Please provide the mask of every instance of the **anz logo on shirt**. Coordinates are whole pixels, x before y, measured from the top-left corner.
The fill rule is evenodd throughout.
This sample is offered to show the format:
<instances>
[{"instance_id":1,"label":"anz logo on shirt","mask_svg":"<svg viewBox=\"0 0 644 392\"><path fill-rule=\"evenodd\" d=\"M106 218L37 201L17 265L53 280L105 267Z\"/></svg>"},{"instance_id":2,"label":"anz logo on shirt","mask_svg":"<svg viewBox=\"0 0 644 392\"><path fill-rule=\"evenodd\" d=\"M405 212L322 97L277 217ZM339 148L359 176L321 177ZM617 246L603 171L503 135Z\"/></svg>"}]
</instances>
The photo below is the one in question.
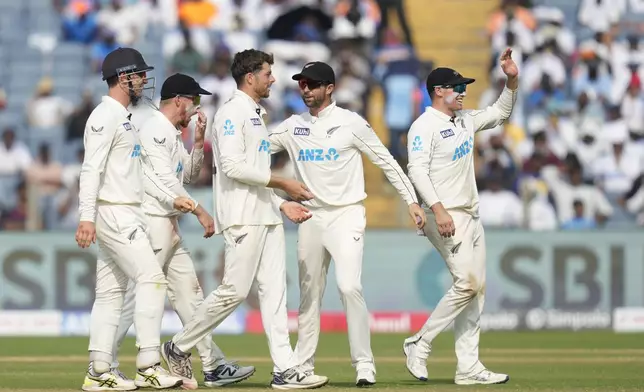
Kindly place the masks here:
<instances>
[{"instance_id":1,"label":"anz logo on shirt","mask_svg":"<svg viewBox=\"0 0 644 392\"><path fill-rule=\"evenodd\" d=\"M460 146L455 149L452 161L456 161L468 155L473 150L474 146L473 141L473 137L470 137L469 139L463 142Z\"/></svg>"},{"instance_id":2,"label":"anz logo on shirt","mask_svg":"<svg viewBox=\"0 0 644 392\"><path fill-rule=\"evenodd\" d=\"M258 151L270 153L270 141L262 139L260 144L259 147Z\"/></svg>"},{"instance_id":3,"label":"anz logo on shirt","mask_svg":"<svg viewBox=\"0 0 644 392\"><path fill-rule=\"evenodd\" d=\"M339 154L335 148L329 148L325 153L325 149L300 149L298 155L297 161L315 161L319 162L324 161L335 161L339 158Z\"/></svg>"},{"instance_id":4,"label":"anz logo on shirt","mask_svg":"<svg viewBox=\"0 0 644 392\"><path fill-rule=\"evenodd\" d=\"M131 158L141 157L141 146L138 144L136 144L133 149L132 153L131 154Z\"/></svg>"},{"instance_id":5,"label":"anz logo on shirt","mask_svg":"<svg viewBox=\"0 0 644 392\"><path fill-rule=\"evenodd\" d=\"M420 136L415 136L412 142L412 147L411 151L414 152L422 152L423 150L423 145L422 140Z\"/></svg>"},{"instance_id":6,"label":"anz logo on shirt","mask_svg":"<svg viewBox=\"0 0 644 392\"><path fill-rule=\"evenodd\" d=\"M235 133L235 127L231 120L230 119L226 119L228 120L225 120L223 128L224 130L224 136L233 136Z\"/></svg>"}]
</instances>

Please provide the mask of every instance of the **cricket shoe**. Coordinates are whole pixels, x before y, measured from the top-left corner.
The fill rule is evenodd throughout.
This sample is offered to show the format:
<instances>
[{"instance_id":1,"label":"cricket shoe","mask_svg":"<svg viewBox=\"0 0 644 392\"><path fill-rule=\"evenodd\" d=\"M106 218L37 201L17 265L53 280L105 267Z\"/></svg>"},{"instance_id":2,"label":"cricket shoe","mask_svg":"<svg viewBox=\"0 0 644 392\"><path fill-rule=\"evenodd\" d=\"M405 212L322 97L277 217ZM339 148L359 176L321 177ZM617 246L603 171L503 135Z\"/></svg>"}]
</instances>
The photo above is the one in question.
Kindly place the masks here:
<instances>
[{"instance_id":1,"label":"cricket shoe","mask_svg":"<svg viewBox=\"0 0 644 392\"><path fill-rule=\"evenodd\" d=\"M122 380L130 381L134 381L128 377L123 373L122 373L118 367L115 367L110 370L117 378L118 378Z\"/></svg>"},{"instance_id":2,"label":"cricket shoe","mask_svg":"<svg viewBox=\"0 0 644 392\"><path fill-rule=\"evenodd\" d=\"M147 387L157 389L165 389L174 388L182 386L183 382L181 378L172 375L159 364L153 366L142 370L138 370L135 380L136 386L143 388Z\"/></svg>"},{"instance_id":3,"label":"cricket shoe","mask_svg":"<svg viewBox=\"0 0 644 392\"><path fill-rule=\"evenodd\" d=\"M329 380L324 376L315 375L312 371L303 371L296 366L281 373L273 373L273 379L270 385L273 389L285 390L298 389L314 389L319 388L327 384Z\"/></svg>"},{"instance_id":4,"label":"cricket shoe","mask_svg":"<svg viewBox=\"0 0 644 392\"><path fill-rule=\"evenodd\" d=\"M427 361L428 357L431 352L431 347L428 343L421 339L415 340L413 338L409 338L404 341L403 347L403 351L406 357L406 365L407 369L412 376L421 381L427 381L428 379Z\"/></svg>"},{"instance_id":5,"label":"cricket shoe","mask_svg":"<svg viewBox=\"0 0 644 392\"><path fill-rule=\"evenodd\" d=\"M172 341L168 341L162 345L161 350L162 357L166 364L171 375L180 378L183 382L182 389L193 390L198 388L198 383L194 375L190 357L190 353L184 354L179 353Z\"/></svg>"},{"instance_id":6,"label":"cricket shoe","mask_svg":"<svg viewBox=\"0 0 644 392\"><path fill-rule=\"evenodd\" d=\"M239 366L234 362L225 360L226 361L211 371L204 371L204 384L209 387L219 387L240 382L249 378L255 373L255 368L252 366Z\"/></svg>"},{"instance_id":7,"label":"cricket shoe","mask_svg":"<svg viewBox=\"0 0 644 392\"><path fill-rule=\"evenodd\" d=\"M509 376L505 374L495 373L486 369L473 376L459 378L455 378L455 384L459 385L492 384L503 384L509 381Z\"/></svg>"},{"instance_id":8,"label":"cricket shoe","mask_svg":"<svg viewBox=\"0 0 644 392\"><path fill-rule=\"evenodd\" d=\"M361 387L366 387L371 386L376 384L375 376L375 372L370 369L361 369L357 371L356 386Z\"/></svg>"},{"instance_id":9,"label":"cricket shoe","mask_svg":"<svg viewBox=\"0 0 644 392\"><path fill-rule=\"evenodd\" d=\"M118 376L111 371L106 372L99 375L93 374L93 372L90 368L86 374L82 387L83 391L93 392L106 391L131 391L139 389L133 380L125 379Z\"/></svg>"}]
</instances>

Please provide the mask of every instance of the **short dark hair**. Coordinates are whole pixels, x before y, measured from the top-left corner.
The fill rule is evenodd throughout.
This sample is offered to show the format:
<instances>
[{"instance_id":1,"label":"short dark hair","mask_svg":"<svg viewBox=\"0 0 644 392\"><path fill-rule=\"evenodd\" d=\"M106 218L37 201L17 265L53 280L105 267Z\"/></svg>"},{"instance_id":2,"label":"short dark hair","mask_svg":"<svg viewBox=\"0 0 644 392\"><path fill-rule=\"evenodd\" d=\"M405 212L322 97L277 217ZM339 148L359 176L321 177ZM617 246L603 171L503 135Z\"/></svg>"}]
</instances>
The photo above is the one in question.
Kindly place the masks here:
<instances>
[{"instance_id":1,"label":"short dark hair","mask_svg":"<svg viewBox=\"0 0 644 392\"><path fill-rule=\"evenodd\" d=\"M236 53L233 59L231 67L231 73L233 78L239 87L243 82L244 76L249 73L256 73L262 69L264 63L268 63L269 65L273 65L274 61L273 55L254 49L249 49Z\"/></svg>"},{"instance_id":2,"label":"short dark hair","mask_svg":"<svg viewBox=\"0 0 644 392\"><path fill-rule=\"evenodd\" d=\"M109 89L110 88L115 87L118 83L119 76L117 75L110 77L107 79L105 79Z\"/></svg>"}]
</instances>

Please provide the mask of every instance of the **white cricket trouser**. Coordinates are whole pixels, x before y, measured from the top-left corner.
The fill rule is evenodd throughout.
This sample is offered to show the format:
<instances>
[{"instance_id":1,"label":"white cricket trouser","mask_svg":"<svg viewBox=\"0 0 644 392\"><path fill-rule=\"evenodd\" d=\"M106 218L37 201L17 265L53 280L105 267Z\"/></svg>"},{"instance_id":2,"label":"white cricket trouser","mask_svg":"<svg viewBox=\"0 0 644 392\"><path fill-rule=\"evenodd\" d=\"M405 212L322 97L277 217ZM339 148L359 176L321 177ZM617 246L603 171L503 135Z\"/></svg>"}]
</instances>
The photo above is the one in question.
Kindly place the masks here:
<instances>
[{"instance_id":1,"label":"white cricket trouser","mask_svg":"<svg viewBox=\"0 0 644 392\"><path fill-rule=\"evenodd\" d=\"M295 350L299 363L305 371L314 369L314 358L319 339L320 329L320 312L330 260L334 260L338 287L346 315L351 358L356 370L369 369L375 372L375 365L370 343L369 315L362 292L361 278L366 220L364 205L360 203L347 206L311 209L312 217L298 227L298 253L300 296L298 340Z\"/></svg>"},{"instance_id":2,"label":"white cricket trouser","mask_svg":"<svg viewBox=\"0 0 644 392\"><path fill-rule=\"evenodd\" d=\"M274 364L274 372L282 372L296 365L289 337L286 302L286 280L285 239L283 225L233 226L223 231L225 246L224 274L221 285L206 298L197 309L193 318L179 333L174 336L173 341L181 351L188 352L208 335L245 300L255 279L257 279L259 300L263 326L267 335L270 353Z\"/></svg>"},{"instance_id":3,"label":"white cricket trouser","mask_svg":"<svg viewBox=\"0 0 644 392\"><path fill-rule=\"evenodd\" d=\"M148 220L151 243L159 264L165 274L168 284L168 299L184 325L191 320L197 307L203 300L203 293L196 274L192 260L188 251L184 247L178 225L178 217L147 216ZM134 282L130 280L125 298L125 302L114 346L113 367L118 367L117 352L133 322L135 306L135 287ZM204 371L214 370L220 361L225 358L220 348L208 336L196 345L201 359Z\"/></svg>"},{"instance_id":4,"label":"white cricket trouser","mask_svg":"<svg viewBox=\"0 0 644 392\"><path fill-rule=\"evenodd\" d=\"M95 225L99 252L97 263L96 294L90 321L90 339L89 348L91 361L105 362L109 365L112 361L113 346L123 306L124 296L129 280L136 281L135 296L136 300L134 320L139 348L137 359L137 368L143 369L160 362L160 332L167 286L167 282L154 254L148 235L147 219L139 205L112 205L99 203Z\"/></svg>"},{"instance_id":5,"label":"white cricket trouser","mask_svg":"<svg viewBox=\"0 0 644 392\"><path fill-rule=\"evenodd\" d=\"M484 305L486 270L486 252L484 231L480 219L459 210L448 210L455 224L455 237L445 238L440 236L433 214L429 213L424 231L430 241L444 259L453 278L453 283L451 287L438 303L423 327L414 337L424 340L429 343L454 320L455 347L457 362L456 377L474 375L485 369L479 360L480 316Z\"/></svg>"}]
</instances>

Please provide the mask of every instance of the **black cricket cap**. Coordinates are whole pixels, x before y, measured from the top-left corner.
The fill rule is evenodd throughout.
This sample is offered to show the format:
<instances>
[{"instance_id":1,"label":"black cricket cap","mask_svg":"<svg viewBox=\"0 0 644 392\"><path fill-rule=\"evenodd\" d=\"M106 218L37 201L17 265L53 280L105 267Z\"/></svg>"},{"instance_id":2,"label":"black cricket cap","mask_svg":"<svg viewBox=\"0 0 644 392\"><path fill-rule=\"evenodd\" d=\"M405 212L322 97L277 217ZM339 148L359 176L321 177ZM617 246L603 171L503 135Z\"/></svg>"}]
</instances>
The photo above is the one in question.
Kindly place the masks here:
<instances>
[{"instance_id":1,"label":"black cricket cap","mask_svg":"<svg viewBox=\"0 0 644 392\"><path fill-rule=\"evenodd\" d=\"M434 87L447 86L447 85L452 86L462 84L471 84L476 80L472 78L466 78L456 71L450 68L440 67L430 72L430 74L428 75L426 84L428 92L431 92Z\"/></svg>"},{"instance_id":2,"label":"black cricket cap","mask_svg":"<svg viewBox=\"0 0 644 392\"><path fill-rule=\"evenodd\" d=\"M142 54L135 49L131 48L122 48L120 47L109 53L105 58L102 64L102 69L103 81L123 73L135 73L149 71L155 68L146 64Z\"/></svg>"},{"instance_id":3,"label":"black cricket cap","mask_svg":"<svg viewBox=\"0 0 644 392\"><path fill-rule=\"evenodd\" d=\"M161 99L163 100L172 98L179 95L189 96L212 95L210 92L202 88L195 79L187 75L179 73L175 73L175 74L167 78L164 82L161 89Z\"/></svg>"},{"instance_id":4,"label":"black cricket cap","mask_svg":"<svg viewBox=\"0 0 644 392\"><path fill-rule=\"evenodd\" d=\"M335 74L332 68L327 64L323 62L310 62L305 64L301 72L297 74L292 76L292 79L298 81L303 79L307 79L313 81L332 84L335 84Z\"/></svg>"}]
</instances>

